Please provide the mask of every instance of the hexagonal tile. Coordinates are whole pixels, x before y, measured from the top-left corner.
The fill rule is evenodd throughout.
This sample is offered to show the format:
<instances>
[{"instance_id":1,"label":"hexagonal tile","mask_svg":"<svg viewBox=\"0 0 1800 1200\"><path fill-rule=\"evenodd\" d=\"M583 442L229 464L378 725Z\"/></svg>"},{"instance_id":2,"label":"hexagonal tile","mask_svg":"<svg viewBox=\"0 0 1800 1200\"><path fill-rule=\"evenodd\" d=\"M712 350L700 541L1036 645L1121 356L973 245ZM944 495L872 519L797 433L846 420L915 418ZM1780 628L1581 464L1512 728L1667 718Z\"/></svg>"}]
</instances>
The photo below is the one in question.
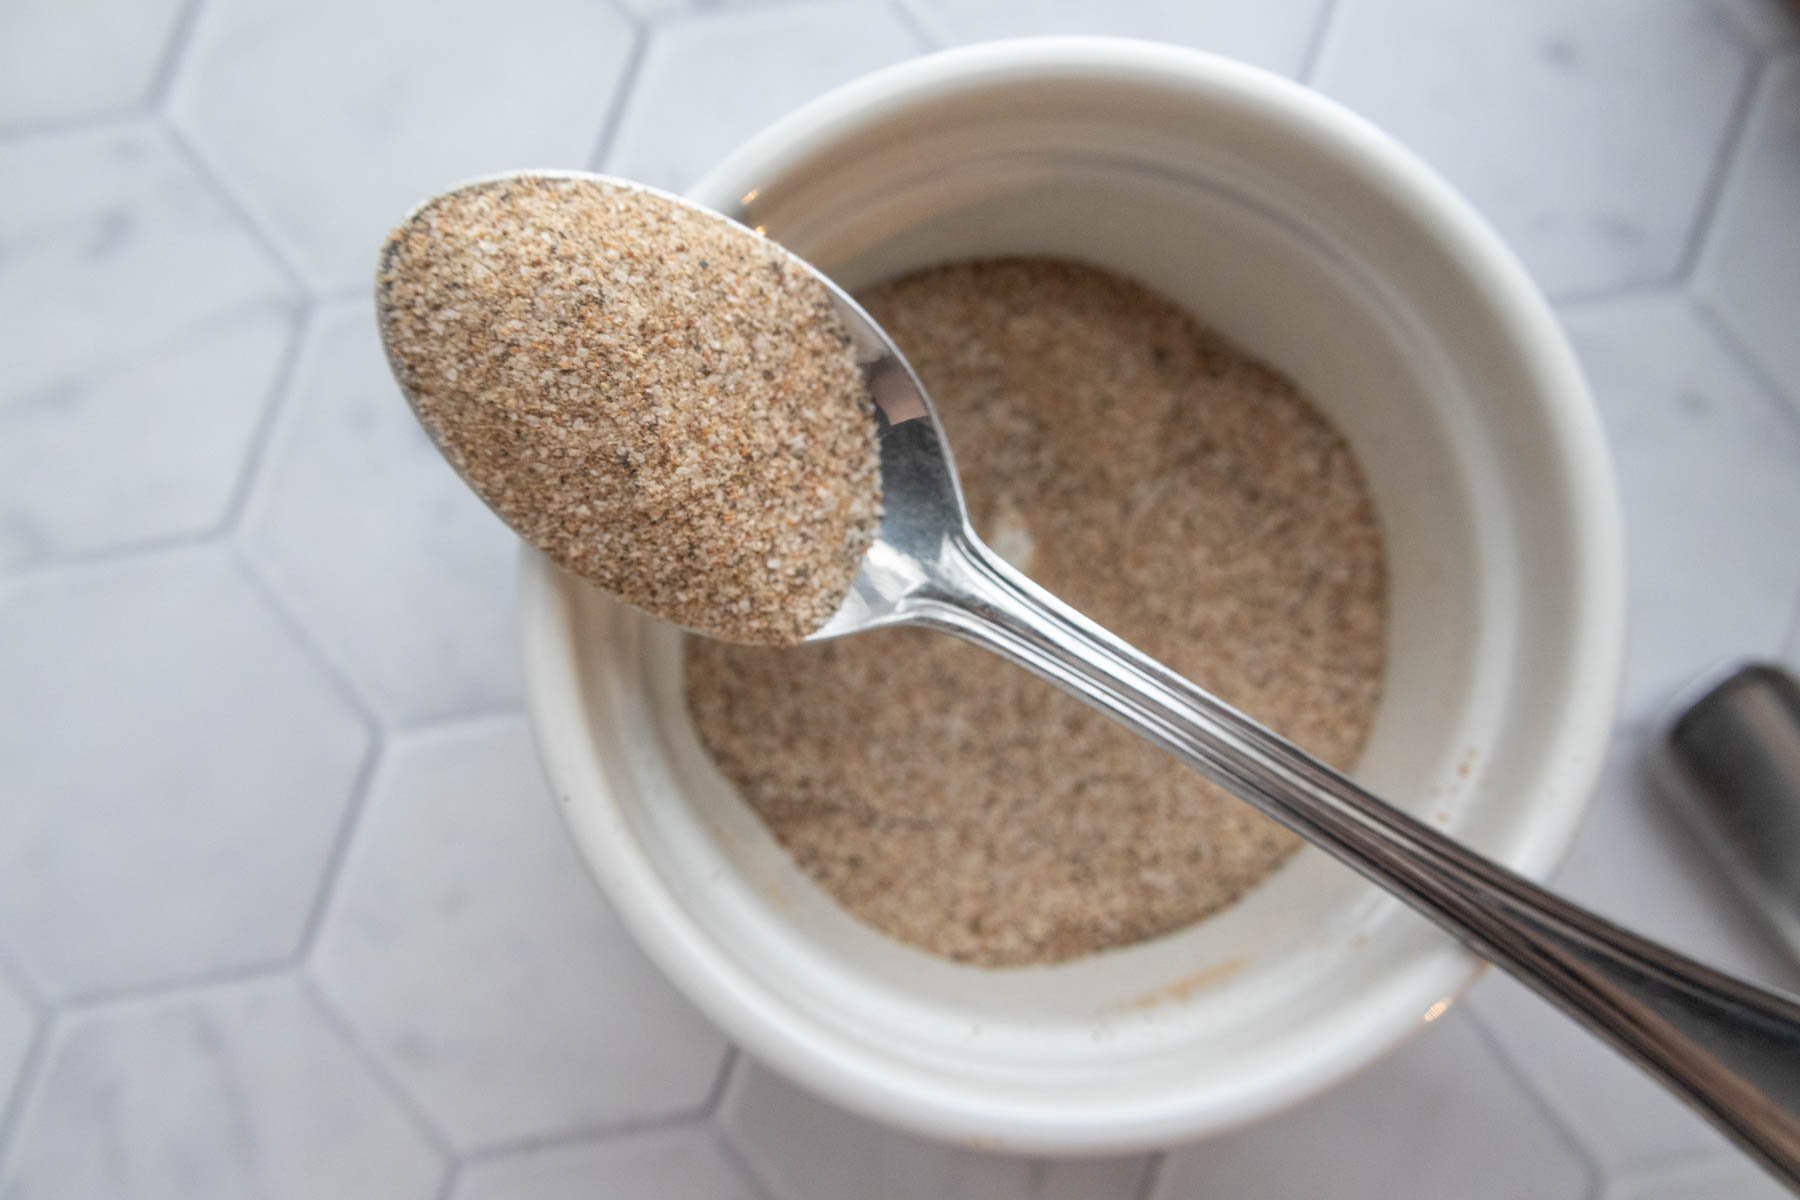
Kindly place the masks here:
<instances>
[{"instance_id":1,"label":"hexagonal tile","mask_svg":"<svg viewBox=\"0 0 1800 1200\"><path fill-rule=\"evenodd\" d=\"M636 1200L642 1196L660 1200L761 1200L753 1184L738 1173L709 1125L701 1124L684 1128L530 1151L472 1163L462 1171L452 1200Z\"/></svg>"},{"instance_id":2,"label":"hexagonal tile","mask_svg":"<svg viewBox=\"0 0 1800 1200\"><path fill-rule=\"evenodd\" d=\"M1560 892L1629 927L1719 967L1790 990L1800 984L1800 969L1770 937L1644 775L1646 732L1629 729L1618 734L1585 821L1554 885ZM1726 1144L1707 1124L1615 1052L1510 979L1491 971L1470 996L1469 1004L1505 1047L1509 1059L1528 1077L1579 1138L1610 1171L1629 1171L1721 1150Z\"/></svg>"},{"instance_id":3,"label":"hexagonal tile","mask_svg":"<svg viewBox=\"0 0 1800 1200\"><path fill-rule=\"evenodd\" d=\"M442 460L414 419L385 364L369 303L345 303L324 309L305 338L289 396L245 522L246 551L317 633L325 648L380 713L392 722L409 723L517 705L520 695L513 599L517 541Z\"/></svg>"},{"instance_id":4,"label":"hexagonal tile","mask_svg":"<svg viewBox=\"0 0 1800 1200\"><path fill-rule=\"evenodd\" d=\"M472 1149L697 1108L709 1093L723 1059L725 1043L646 962L601 899L553 809L523 720L507 718L414 735L397 742L379 768L366 815L328 913L313 965L320 984L458 1148Z\"/></svg>"},{"instance_id":5,"label":"hexagonal tile","mask_svg":"<svg viewBox=\"0 0 1800 1200\"><path fill-rule=\"evenodd\" d=\"M1611 1173L1644 1169L1699 1154L1725 1151L1728 1143L1699 1117L1627 1061L1522 986L1493 972L1494 979L1482 983L1469 1001L1477 1013L1495 1031L1514 1063L1547 1097L1554 1110Z\"/></svg>"},{"instance_id":6,"label":"hexagonal tile","mask_svg":"<svg viewBox=\"0 0 1800 1200\"><path fill-rule=\"evenodd\" d=\"M1546 289L1559 294L1669 277L1680 263L1748 70L1747 51L1718 14L1698 4L1647 4L1619 0L1573 5L1554 0L1493 4L1479 0L1343 0L1326 39L1315 83L1407 142L1463 190L1506 237Z\"/></svg>"},{"instance_id":7,"label":"hexagonal tile","mask_svg":"<svg viewBox=\"0 0 1800 1200\"><path fill-rule=\"evenodd\" d=\"M928 48L889 6L862 0L839 0L828 3L804 3L704 16L652 28L648 47L603 166L606 171L672 189L684 189L747 137L800 104L829 89Z\"/></svg>"},{"instance_id":8,"label":"hexagonal tile","mask_svg":"<svg viewBox=\"0 0 1800 1200\"><path fill-rule=\"evenodd\" d=\"M444 1168L425 1136L342 1045L290 981L262 982L75 1016L58 1032L0 1185L7 1200L111 1200L128 1195L135 1200L314 1200L429 1200L439 1188Z\"/></svg>"},{"instance_id":9,"label":"hexagonal tile","mask_svg":"<svg viewBox=\"0 0 1800 1200\"><path fill-rule=\"evenodd\" d=\"M897 1200L1135 1200L1150 1163L1146 1157L1057 1161L994 1154L927 1141L862 1119L818 1099L764 1068L748 1064L733 1081L720 1115L725 1132L777 1200L831 1200L859 1194Z\"/></svg>"},{"instance_id":10,"label":"hexagonal tile","mask_svg":"<svg viewBox=\"0 0 1800 1200\"><path fill-rule=\"evenodd\" d=\"M7 1110L9 1099L29 1051L35 1030L37 1017L32 1005L20 989L4 972L0 970L0 1115Z\"/></svg>"},{"instance_id":11,"label":"hexagonal tile","mask_svg":"<svg viewBox=\"0 0 1800 1200\"><path fill-rule=\"evenodd\" d=\"M1454 1196L1462 1200L1529 1196L1539 1200L1577 1200L1588 1195L1592 1182L1572 1146L1511 1079L1461 1010L1453 1010L1409 1044L1345 1084L1286 1113L1168 1155L1153 1197L1160 1200L1199 1196L1262 1197L1330 1196L1335 1200L1383 1200L1395 1196Z\"/></svg>"},{"instance_id":12,"label":"hexagonal tile","mask_svg":"<svg viewBox=\"0 0 1800 1200\"><path fill-rule=\"evenodd\" d=\"M1773 652L1779 645L1800 590L1800 555L1771 553L1771 547L1786 544L1800 524L1800 427L1715 339L1680 298L1665 295L1576 308L1564 315L1567 329L1591 380L1617 468L1626 517L1630 579L1627 665L1622 703L1627 720L1647 716L1694 673L1727 656Z\"/></svg>"},{"instance_id":13,"label":"hexagonal tile","mask_svg":"<svg viewBox=\"0 0 1800 1200\"><path fill-rule=\"evenodd\" d=\"M68 0L12 0L0 9L0 125L88 116L125 108L144 99L166 54L184 0L84 0L78 20L72 20Z\"/></svg>"},{"instance_id":14,"label":"hexagonal tile","mask_svg":"<svg viewBox=\"0 0 1800 1200\"><path fill-rule=\"evenodd\" d=\"M220 168L295 249L313 282L330 289L368 286L381 237L415 202L465 177L519 167L578 167L590 155L635 34L609 5L588 0L516 0L499 10L481 0L394 0L373 6L356 0L220 0L203 12L172 98L172 113L207 149Z\"/></svg>"},{"instance_id":15,"label":"hexagonal tile","mask_svg":"<svg viewBox=\"0 0 1800 1200\"><path fill-rule=\"evenodd\" d=\"M196 551L17 582L0 596L0 747L8 797L0 807L0 925L30 975L57 995L148 983L280 959L293 951L317 897L323 866L342 825L369 739L364 726L221 553Z\"/></svg>"},{"instance_id":16,"label":"hexagonal tile","mask_svg":"<svg viewBox=\"0 0 1800 1200\"><path fill-rule=\"evenodd\" d=\"M0 311L0 326L7 330L6 372L0 382L0 566L109 549L141 540L207 529L225 515L291 332L291 304L280 274L156 129L136 127L13 141L0 150Z\"/></svg>"},{"instance_id":17,"label":"hexagonal tile","mask_svg":"<svg viewBox=\"0 0 1800 1200\"><path fill-rule=\"evenodd\" d=\"M1800 238L1794 237L1794 197L1800 194L1800 55L1797 51L1771 64L1758 92L1745 133L1726 182L1696 280L1697 289L1779 383L1795 406L1800 409L1800 340L1794 337L1795 314L1800 311Z\"/></svg>"},{"instance_id":18,"label":"hexagonal tile","mask_svg":"<svg viewBox=\"0 0 1800 1200\"><path fill-rule=\"evenodd\" d=\"M1698 1162L1691 1162L1646 1174L1630 1176L1616 1180L1606 1193L1606 1200L1791 1200L1792 1194L1742 1155L1729 1152L1725 1155Z\"/></svg>"},{"instance_id":19,"label":"hexagonal tile","mask_svg":"<svg viewBox=\"0 0 1800 1200\"><path fill-rule=\"evenodd\" d=\"M1076 34L1141 38L1186 45L1239 59L1291 76L1298 73L1326 8L1325 0L1229 0L1225 3L1184 4L1158 0L1119 0L1105 4L1076 0L906 0L931 32L946 42L971 42L1009 37Z\"/></svg>"}]
</instances>

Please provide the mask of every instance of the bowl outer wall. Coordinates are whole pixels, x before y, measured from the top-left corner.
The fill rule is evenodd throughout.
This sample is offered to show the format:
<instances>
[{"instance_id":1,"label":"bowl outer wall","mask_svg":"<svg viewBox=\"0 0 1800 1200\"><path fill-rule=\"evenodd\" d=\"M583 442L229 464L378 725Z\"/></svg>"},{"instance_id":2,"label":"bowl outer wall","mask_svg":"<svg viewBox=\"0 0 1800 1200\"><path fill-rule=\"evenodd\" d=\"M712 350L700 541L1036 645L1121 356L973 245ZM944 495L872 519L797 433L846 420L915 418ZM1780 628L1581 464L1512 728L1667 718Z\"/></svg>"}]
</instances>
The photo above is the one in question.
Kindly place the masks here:
<instances>
[{"instance_id":1,"label":"bowl outer wall","mask_svg":"<svg viewBox=\"0 0 1800 1200\"><path fill-rule=\"evenodd\" d=\"M779 177L822 150L924 98L1058 76L1110 78L1214 98L1221 92L1277 121L1301 125L1355 160L1411 218L1427 229L1489 300L1496 320L1535 360L1557 439L1550 447L1574 498L1570 513L1582 571L1572 625L1585 631L1563 705L1573 715L1544 759L1559 765L1558 803L1533 809L1528 833L1506 863L1528 877L1543 879L1566 851L1603 762L1614 713L1623 648L1624 566L1616 490L1601 428L1576 362L1548 306L1513 255L1466 201L1420 161L1371 124L1291 81L1205 53L1118 39L1050 38L978 45L919 58L863 78L816 99L752 138L689 191L690 197L723 209L757 181ZM1390 1051L1476 978L1480 965L1448 940L1393 987L1339 1015L1337 1045L1310 1053L1252 1091L1198 1097L1180 1108L1109 1104L1103 1109L1008 1109L893 1075L878 1062L855 1057L735 966L686 916L653 868L633 847L601 777L583 759L584 728L572 698L579 693L558 577L546 562L527 550L521 561L521 610L528 694L540 754L583 854L639 943L684 992L754 1056L850 1109L932 1136L1043 1153L1111 1153L1186 1140L1253 1120L1327 1088Z\"/></svg>"}]
</instances>

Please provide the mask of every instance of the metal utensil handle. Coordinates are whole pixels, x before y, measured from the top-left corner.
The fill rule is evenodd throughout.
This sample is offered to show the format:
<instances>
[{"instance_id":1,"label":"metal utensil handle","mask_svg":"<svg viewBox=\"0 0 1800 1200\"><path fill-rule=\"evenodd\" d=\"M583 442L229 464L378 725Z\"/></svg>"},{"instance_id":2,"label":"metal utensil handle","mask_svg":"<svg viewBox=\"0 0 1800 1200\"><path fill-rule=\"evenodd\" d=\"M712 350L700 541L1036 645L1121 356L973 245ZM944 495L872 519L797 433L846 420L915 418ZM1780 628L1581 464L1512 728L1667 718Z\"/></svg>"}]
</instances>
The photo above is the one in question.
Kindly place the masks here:
<instances>
[{"instance_id":1,"label":"metal utensil handle","mask_svg":"<svg viewBox=\"0 0 1800 1200\"><path fill-rule=\"evenodd\" d=\"M935 586L915 599L906 620L957 634L1029 668L1173 753L1274 818L1377 882L1612 1043L1723 1130L1792 1189L1800 1185L1800 1004L1694 962L1551 894L1398 810L1094 624L1033 584L969 535L944 545Z\"/></svg>"}]
</instances>

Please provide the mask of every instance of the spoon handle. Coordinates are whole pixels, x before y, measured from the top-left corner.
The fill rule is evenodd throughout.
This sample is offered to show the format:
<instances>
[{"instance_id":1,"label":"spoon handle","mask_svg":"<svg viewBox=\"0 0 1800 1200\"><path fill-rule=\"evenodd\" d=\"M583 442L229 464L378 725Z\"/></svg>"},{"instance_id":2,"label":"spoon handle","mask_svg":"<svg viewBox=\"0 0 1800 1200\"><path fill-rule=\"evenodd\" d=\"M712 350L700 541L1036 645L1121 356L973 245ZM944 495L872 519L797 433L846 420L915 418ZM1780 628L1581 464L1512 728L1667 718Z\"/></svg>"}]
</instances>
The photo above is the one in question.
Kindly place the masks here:
<instances>
[{"instance_id":1,"label":"spoon handle","mask_svg":"<svg viewBox=\"0 0 1800 1200\"><path fill-rule=\"evenodd\" d=\"M1728 1134L1792 1190L1800 1185L1800 1003L1708 968L1565 901L1398 810L1060 603L966 533L944 544L932 587L914 598L905 620L957 634L1014 661L1082 699L1183 760L1394 894L1611 1043Z\"/></svg>"}]
</instances>

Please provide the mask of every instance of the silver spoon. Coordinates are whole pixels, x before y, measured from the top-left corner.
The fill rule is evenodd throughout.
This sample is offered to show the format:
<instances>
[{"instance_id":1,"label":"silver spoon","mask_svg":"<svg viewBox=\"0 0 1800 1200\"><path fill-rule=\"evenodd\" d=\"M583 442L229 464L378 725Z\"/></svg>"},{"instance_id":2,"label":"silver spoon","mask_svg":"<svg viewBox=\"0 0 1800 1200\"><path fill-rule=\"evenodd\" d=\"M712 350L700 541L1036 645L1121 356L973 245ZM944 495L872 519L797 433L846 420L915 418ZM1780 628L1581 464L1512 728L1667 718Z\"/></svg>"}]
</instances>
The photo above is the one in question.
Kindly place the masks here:
<instances>
[{"instance_id":1,"label":"silver spoon","mask_svg":"<svg viewBox=\"0 0 1800 1200\"><path fill-rule=\"evenodd\" d=\"M1068 691L1178 757L1403 900L1614 1045L1739 1143L1787 1186L1800 1193L1800 1004L1718 972L1605 921L1484 858L1384 802L1344 776L1116 638L1025 578L979 541L969 522L949 448L930 400L895 345L855 301L802 258L790 260L815 275L834 298L877 405L884 509L879 532L838 612L807 640L819 641L890 626L913 625L949 632L1006 657ZM583 179L645 190L720 220L729 219L682 198L626 180L577 172L511 172L471 182L493 182L523 175Z\"/></svg>"},{"instance_id":2,"label":"silver spoon","mask_svg":"<svg viewBox=\"0 0 1800 1200\"><path fill-rule=\"evenodd\" d=\"M950 632L1024 666L1162 747L1397 896L1612 1044L1730 1136L1792 1190L1800 1183L1800 1003L1716 971L1608 922L1477 854L1396 808L1085 618L1012 568L977 538L969 521L947 441L930 400L906 361L879 326L845 292L813 270L834 295L878 407L884 510L878 536L839 611L807 640L821 641L884 627L910 625Z\"/></svg>"}]
</instances>

